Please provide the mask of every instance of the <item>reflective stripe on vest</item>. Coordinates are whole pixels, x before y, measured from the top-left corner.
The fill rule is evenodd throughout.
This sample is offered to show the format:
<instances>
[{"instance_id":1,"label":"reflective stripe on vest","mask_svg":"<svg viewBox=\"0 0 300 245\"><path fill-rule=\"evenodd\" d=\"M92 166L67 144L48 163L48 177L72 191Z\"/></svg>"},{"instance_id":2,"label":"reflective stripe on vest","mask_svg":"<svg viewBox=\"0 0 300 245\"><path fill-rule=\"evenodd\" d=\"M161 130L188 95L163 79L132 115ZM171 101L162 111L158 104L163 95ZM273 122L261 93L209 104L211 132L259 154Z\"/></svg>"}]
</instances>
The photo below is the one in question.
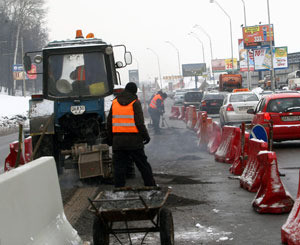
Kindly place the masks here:
<instances>
[{"instance_id":1,"label":"reflective stripe on vest","mask_svg":"<svg viewBox=\"0 0 300 245\"><path fill-rule=\"evenodd\" d=\"M151 108L156 109L157 109L157 101L159 98L162 102L163 105L163 100L160 94L158 94L154 96L149 105Z\"/></svg>"},{"instance_id":2,"label":"reflective stripe on vest","mask_svg":"<svg viewBox=\"0 0 300 245\"><path fill-rule=\"evenodd\" d=\"M116 98L114 99L112 103L112 132L115 133L137 133L139 132L135 124L134 115L133 105L136 100L127 105L120 105Z\"/></svg>"}]
</instances>

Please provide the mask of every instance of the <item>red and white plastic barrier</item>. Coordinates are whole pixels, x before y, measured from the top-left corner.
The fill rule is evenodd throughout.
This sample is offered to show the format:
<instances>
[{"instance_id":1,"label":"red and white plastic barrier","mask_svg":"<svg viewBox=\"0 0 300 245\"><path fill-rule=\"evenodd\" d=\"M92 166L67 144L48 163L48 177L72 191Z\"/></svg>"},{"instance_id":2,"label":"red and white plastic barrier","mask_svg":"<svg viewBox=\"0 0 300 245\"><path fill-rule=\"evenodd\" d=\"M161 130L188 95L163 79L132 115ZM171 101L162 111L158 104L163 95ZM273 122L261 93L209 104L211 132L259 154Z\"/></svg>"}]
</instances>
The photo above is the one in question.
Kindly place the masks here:
<instances>
[{"instance_id":1,"label":"red and white plastic barrier","mask_svg":"<svg viewBox=\"0 0 300 245\"><path fill-rule=\"evenodd\" d=\"M267 143L261 140L254 139L250 139L249 142L249 149L248 160L246 161L246 165L244 170L240 178L240 186L245 189L251 192L257 192L261 184L261 180L264 170L264 158L260 157L259 159L260 151L267 151L268 147Z\"/></svg>"},{"instance_id":2,"label":"red and white plastic barrier","mask_svg":"<svg viewBox=\"0 0 300 245\"><path fill-rule=\"evenodd\" d=\"M278 168L277 159L275 152L266 151L264 152L260 152L259 159L265 164L264 173L259 190L258 191L255 198L252 203L253 208L259 213L286 213L290 212L293 206L294 202L290 194L286 191L284 186L281 181L279 174Z\"/></svg>"},{"instance_id":3,"label":"red and white plastic barrier","mask_svg":"<svg viewBox=\"0 0 300 245\"><path fill-rule=\"evenodd\" d=\"M197 133L201 126L201 122L200 118L202 113L202 111L198 111L197 114L197 119L196 123L194 127L194 131Z\"/></svg>"},{"instance_id":4,"label":"red and white plastic barrier","mask_svg":"<svg viewBox=\"0 0 300 245\"><path fill-rule=\"evenodd\" d=\"M199 123L197 134L198 138L200 138L201 134L201 132L204 132L206 128L207 112L203 111L200 111L198 115L198 125Z\"/></svg>"},{"instance_id":5,"label":"red and white plastic barrier","mask_svg":"<svg viewBox=\"0 0 300 245\"><path fill-rule=\"evenodd\" d=\"M194 106L189 106L188 113L187 128L194 129L195 126L197 121L197 116L196 107Z\"/></svg>"},{"instance_id":6,"label":"red and white plastic barrier","mask_svg":"<svg viewBox=\"0 0 300 245\"><path fill-rule=\"evenodd\" d=\"M208 137L208 140L207 149L210 154L214 154L217 150L221 142L222 129L221 128L218 123L214 122L212 122L212 129Z\"/></svg>"},{"instance_id":7,"label":"red and white plastic barrier","mask_svg":"<svg viewBox=\"0 0 300 245\"><path fill-rule=\"evenodd\" d=\"M300 171L299 174L299 178L298 191L296 199L292 209L289 215L287 220L281 229L281 237L282 243L292 245L300 245Z\"/></svg>"},{"instance_id":8,"label":"red and white plastic barrier","mask_svg":"<svg viewBox=\"0 0 300 245\"><path fill-rule=\"evenodd\" d=\"M169 119L174 120L174 119L178 119L178 118L180 115L180 108L177 106L172 106L171 111L171 116L169 116Z\"/></svg>"},{"instance_id":9,"label":"red and white plastic barrier","mask_svg":"<svg viewBox=\"0 0 300 245\"><path fill-rule=\"evenodd\" d=\"M180 120L184 120L185 116L185 108L186 107L182 106L180 108L180 114L178 118Z\"/></svg>"},{"instance_id":10,"label":"red and white plastic barrier","mask_svg":"<svg viewBox=\"0 0 300 245\"><path fill-rule=\"evenodd\" d=\"M247 161L245 158L249 153L249 138L250 134L246 132L245 133L245 138L244 151L244 155L243 157L242 154L242 147L240 143L240 147L238 147L234 161L229 170L232 174L237 175L241 175L243 172ZM244 160L243 158L244 157Z\"/></svg>"},{"instance_id":11,"label":"red and white plastic barrier","mask_svg":"<svg viewBox=\"0 0 300 245\"><path fill-rule=\"evenodd\" d=\"M216 152L215 153L215 160L219 162L233 163L235 156L236 150L239 146L241 137L241 131L239 127L228 126L224 126L222 130L222 133L221 142Z\"/></svg>"},{"instance_id":12,"label":"red and white plastic barrier","mask_svg":"<svg viewBox=\"0 0 300 245\"><path fill-rule=\"evenodd\" d=\"M186 107L185 110L184 122L187 123L188 121L189 115L190 107Z\"/></svg>"},{"instance_id":13,"label":"red and white plastic barrier","mask_svg":"<svg viewBox=\"0 0 300 245\"><path fill-rule=\"evenodd\" d=\"M19 147L19 143L20 142L16 141L9 144L10 152L8 156L6 157L4 166L4 170L5 172L15 168L16 161ZM24 140L25 152L24 156L21 154L20 156L19 165L23 165L28 162L30 161L32 153L32 137L30 136Z\"/></svg>"}]
</instances>

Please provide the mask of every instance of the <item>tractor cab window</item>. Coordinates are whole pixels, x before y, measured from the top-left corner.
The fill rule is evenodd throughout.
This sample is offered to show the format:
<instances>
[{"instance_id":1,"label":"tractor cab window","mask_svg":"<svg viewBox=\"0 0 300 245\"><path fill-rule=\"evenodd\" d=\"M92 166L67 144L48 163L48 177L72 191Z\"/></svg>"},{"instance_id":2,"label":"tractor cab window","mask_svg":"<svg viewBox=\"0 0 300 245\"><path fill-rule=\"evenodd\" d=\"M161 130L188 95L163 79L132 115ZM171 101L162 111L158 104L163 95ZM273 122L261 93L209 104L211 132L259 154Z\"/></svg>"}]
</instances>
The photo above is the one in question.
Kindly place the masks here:
<instances>
[{"instance_id":1,"label":"tractor cab window","mask_svg":"<svg viewBox=\"0 0 300 245\"><path fill-rule=\"evenodd\" d=\"M48 92L50 96L61 98L73 97L104 96L109 90L105 60L104 54L99 52L90 52L92 53L79 54L50 55L48 59Z\"/></svg>"}]
</instances>

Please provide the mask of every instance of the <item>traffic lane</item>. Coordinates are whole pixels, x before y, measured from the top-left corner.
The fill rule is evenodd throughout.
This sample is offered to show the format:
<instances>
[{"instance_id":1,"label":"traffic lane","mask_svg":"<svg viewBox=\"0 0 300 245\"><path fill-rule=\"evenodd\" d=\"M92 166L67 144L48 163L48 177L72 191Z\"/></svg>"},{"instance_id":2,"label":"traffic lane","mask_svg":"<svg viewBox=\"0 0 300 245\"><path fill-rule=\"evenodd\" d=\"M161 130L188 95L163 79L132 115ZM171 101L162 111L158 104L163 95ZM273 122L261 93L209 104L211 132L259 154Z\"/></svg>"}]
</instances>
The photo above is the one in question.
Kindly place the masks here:
<instances>
[{"instance_id":1,"label":"traffic lane","mask_svg":"<svg viewBox=\"0 0 300 245\"><path fill-rule=\"evenodd\" d=\"M8 156L9 152L9 144L17 140L18 138L18 133L14 133L9 135L3 136L0 137L0 172L1 174L4 170L4 168L5 158Z\"/></svg>"},{"instance_id":2,"label":"traffic lane","mask_svg":"<svg viewBox=\"0 0 300 245\"><path fill-rule=\"evenodd\" d=\"M299 166L300 150L300 141L286 141L282 142L274 142L273 146L273 150L276 154L278 162L278 167L280 172L286 176L281 176L281 179L286 188L292 196L294 198L296 198L298 190L299 174L300 164ZM218 118L213 118L213 121L220 122ZM240 124L234 124L233 126L240 127Z\"/></svg>"},{"instance_id":3,"label":"traffic lane","mask_svg":"<svg viewBox=\"0 0 300 245\"><path fill-rule=\"evenodd\" d=\"M255 193L250 193L241 188L237 179L230 179L229 165L223 163L215 162L214 156L209 154L205 151L201 151L197 145L198 140L196 135L193 131L186 129L186 124L178 120L168 120L169 128L162 128L162 135L154 135L151 129L149 130L152 138L150 143L146 148L147 155L152 166L157 183L162 186L172 186L172 192L167 201L166 206L172 210L174 219L176 244L185 245L196 243L194 244L280 244L280 229L282 225L286 220L288 215L260 215L254 212L251 204L255 196Z\"/></svg>"},{"instance_id":4,"label":"traffic lane","mask_svg":"<svg viewBox=\"0 0 300 245\"><path fill-rule=\"evenodd\" d=\"M273 146L273 150L276 152L278 163L278 165L280 173L285 174L285 176L281 176L281 179L285 186L288 191L289 191L293 198L296 198L298 189L299 177L299 171L300 167L299 163L300 153L300 141L286 141L282 142L274 142Z\"/></svg>"}]
</instances>

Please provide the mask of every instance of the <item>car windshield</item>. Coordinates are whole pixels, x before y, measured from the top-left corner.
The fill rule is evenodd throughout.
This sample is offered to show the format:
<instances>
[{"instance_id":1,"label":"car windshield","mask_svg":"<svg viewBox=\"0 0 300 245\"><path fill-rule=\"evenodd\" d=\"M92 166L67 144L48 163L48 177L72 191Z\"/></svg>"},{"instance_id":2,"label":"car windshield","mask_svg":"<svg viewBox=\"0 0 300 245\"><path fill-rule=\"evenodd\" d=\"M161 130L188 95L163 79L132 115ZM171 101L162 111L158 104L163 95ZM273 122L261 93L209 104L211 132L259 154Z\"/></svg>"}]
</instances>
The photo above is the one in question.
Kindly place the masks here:
<instances>
[{"instance_id":1,"label":"car windshield","mask_svg":"<svg viewBox=\"0 0 300 245\"><path fill-rule=\"evenodd\" d=\"M254 94L232 94L230 97L230 102L238 102L253 101L257 101L259 100L257 96Z\"/></svg>"},{"instance_id":2,"label":"car windshield","mask_svg":"<svg viewBox=\"0 0 300 245\"><path fill-rule=\"evenodd\" d=\"M202 92L187 92L184 97L185 99L185 101L190 102L200 102L202 98Z\"/></svg>"},{"instance_id":3,"label":"car windshield","mask_svg":"<svg viewBox=\"0 0 300 245\"><path fill-rule=\"evenodd\" d=\"M293 98L288 98L274 99L269 101L266 111L269 112L274 112L278 113L283 112L300 112L300 97L295 97Z\"/></svg>"},{"instance_id":4,"label":"car windshield","mask_svg":"<svg viewBox=\"0 0 300 245\"><path fill-rule=\"evenodd\" d=\"M223 100L224 99L224 95L220 94L207 94L204 96L204 100Z\"/></svg>"},{"instance_id":5,"label":"car windshield","mask_svg":"<svg viewBox=\"0 0 300 245\"><path fill-rule=\"evenodd\" d=\"M47 77L49 95L54 97L61 98L76 96L104 96L109 90L107 78L106 64L105 61L104 54L99 52L92 52L90 53L82 54L82 53L58 55L51 55L48 59L48 79Z\"/></svg>"}]
</instances>

